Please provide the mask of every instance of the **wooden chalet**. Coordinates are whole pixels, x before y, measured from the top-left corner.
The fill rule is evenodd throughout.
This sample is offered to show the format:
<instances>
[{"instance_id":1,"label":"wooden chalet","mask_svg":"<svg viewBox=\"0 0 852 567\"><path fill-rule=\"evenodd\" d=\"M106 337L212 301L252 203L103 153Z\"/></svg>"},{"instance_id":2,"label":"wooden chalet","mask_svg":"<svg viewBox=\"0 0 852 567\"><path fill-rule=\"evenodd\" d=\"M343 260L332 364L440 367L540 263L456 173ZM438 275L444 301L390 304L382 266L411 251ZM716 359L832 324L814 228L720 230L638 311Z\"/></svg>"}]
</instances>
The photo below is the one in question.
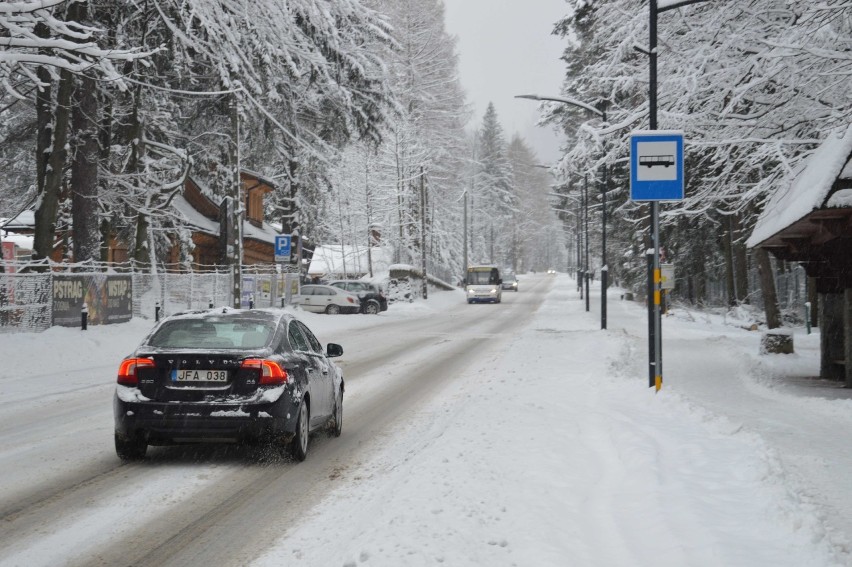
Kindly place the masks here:
<instances>
[{"instance_id":1,"label":"wooden chalet","mask_svg":"<svg viewBox=\"0 0 852 567\"><path fill-rule=\"evenodd\" d=\"M188 178L182 193L172 201L172 206L183 219L192 232L193 250L189 251L193 259L193 269L202 270L214 265L226 264L225 249L223 236L226 219L223 203L216 204L193 178ZM243 264L273 263L275 237L279 232L264 220L263 200L265 195L273 191L274 186L272 182L253 172L244 171L240 174L242 185L241 190L243 202L246 211L243 226ZM177 263L181 256L180 243L176 242L169 254L169 262Z\"/></svg>"}]
</instances>

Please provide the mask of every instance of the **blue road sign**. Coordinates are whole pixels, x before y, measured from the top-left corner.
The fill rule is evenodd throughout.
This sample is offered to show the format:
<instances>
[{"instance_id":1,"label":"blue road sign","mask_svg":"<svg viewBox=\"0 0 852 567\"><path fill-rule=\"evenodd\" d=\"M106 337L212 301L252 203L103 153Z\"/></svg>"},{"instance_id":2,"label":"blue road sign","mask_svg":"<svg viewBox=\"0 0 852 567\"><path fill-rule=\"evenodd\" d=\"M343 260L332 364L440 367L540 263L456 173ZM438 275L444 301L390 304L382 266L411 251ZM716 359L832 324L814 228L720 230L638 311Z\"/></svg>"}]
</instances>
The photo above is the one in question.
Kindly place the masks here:
<instances>
[{"instance_id":1,"label":"blue road sign","mask_svg":"<svg viewBox=\"0 0 852 567\"><path fill-rule=\"evenodd\" d=\"M631 201L657 201L680 200L684 199L683 132L665 131L642 131L632 133L630 144L630 187Z\"/></svg>"},{"instance_id":2,"label":"blue road sign","mask_svg":"<svg viewBox=\"0 0 852 567\"><path fill-rule=\"evenodd\" d=\"M291 252L291 235L277 235L275 238L275 261L281 261L285 262L290 260Z\"/></svg>"}]
</instances>

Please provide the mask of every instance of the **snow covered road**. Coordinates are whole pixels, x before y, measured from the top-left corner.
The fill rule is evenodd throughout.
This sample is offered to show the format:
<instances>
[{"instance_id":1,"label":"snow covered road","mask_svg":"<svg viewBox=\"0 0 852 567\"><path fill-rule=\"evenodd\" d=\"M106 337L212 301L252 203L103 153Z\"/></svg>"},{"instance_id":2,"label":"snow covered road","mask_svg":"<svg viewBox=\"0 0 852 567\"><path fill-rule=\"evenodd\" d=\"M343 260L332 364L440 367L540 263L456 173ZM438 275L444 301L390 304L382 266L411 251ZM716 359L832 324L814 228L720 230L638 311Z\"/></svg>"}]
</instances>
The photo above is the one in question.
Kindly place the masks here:
<instances>
[{"instance_id":1,"label":"snow covered road","mask_svg":"<svg viewBox=\"0 0 852 567\"><path fill-rule=\"evenodd\" d=\"M21 378L30 367L22 351L19 366L1 381L10 395L2 420L5 440L0 458L0 474L9 479L0 502L5 531L0 543L0 563L14 565L65 563L83 565L244 564L282 533L282 524L290 527L341 481L343 471L358 464L369 446L381 446L414 408L433 397L440 388L523 327L533 310L527 303L541 302L548 282L541 282L513 307L498 312L472 309L459 313L447 311L393 320L386 317L334 317L302 315L323 339L343 342L346 352L341 362L347 377L345 436L332 440L315 436L307 463L268 462L261 451L237 448L154 448L145 464L121 465L110 448L113 367L142 335L137 328L134 339L116 349L111 344L93 356L109 364L80 372L80 359L69 354L49 365L56 373L43 372L27 386ZM95 327L93 335L60 328L47 332L73 341L92 342L93 351L109 333ZM71 371L63 369L61 360L74 361Z\"/></svg>"},{"instance_id":2,"label":"snow covered road","mask_svg":"<svg viewBox=\"0 0 852 567\"><path fill-rule=\"evenodd\" d=\"M306 463L267 460L260 452L241 448L153 448L143 464L122 465L112 453L110 400L117 361L136 344L151 322L79 330L54 328L40 335L4 335L6 365L0 371L0 565L292 565L353 567L363 565L560 565L747 566L852 565L847 545L852 492L847 486L850 401L807 398L782 385L784 376L812 373L814 336L796 339L798 355L783 360L756 356L758 335L716 318L676 312L664 322L665 385L658 395L646 386L645 310L611 296L608 331L600 331L597 295L588 314L568 276L534 275L521 279L521 292L505 294L503 305L466 305L459 292L435 293L426 304L396 305L378 317L298 314L324 342L342 342L347 389L343 437L314 436Z\"/></svg>"}]
</instances>

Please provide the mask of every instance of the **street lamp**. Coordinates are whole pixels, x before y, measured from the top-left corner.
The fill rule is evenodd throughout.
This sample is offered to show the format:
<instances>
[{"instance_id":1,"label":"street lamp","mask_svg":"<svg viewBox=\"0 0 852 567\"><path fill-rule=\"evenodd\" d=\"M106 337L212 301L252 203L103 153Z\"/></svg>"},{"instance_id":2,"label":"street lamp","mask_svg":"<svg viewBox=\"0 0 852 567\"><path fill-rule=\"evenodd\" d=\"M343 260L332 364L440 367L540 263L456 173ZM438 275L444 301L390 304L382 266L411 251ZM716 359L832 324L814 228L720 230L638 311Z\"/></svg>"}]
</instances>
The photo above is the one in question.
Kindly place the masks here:
<instances>
[{"instance_id":1,"label":"street lamp","mask_svg":"<svg viewBox=\"0 0 852 567\"><path fill-rule=\"evenodd\" d=\"M583 263L582 256L583 238L588 239L588 234L583 235L584 203L582 193L578 196L573 196L567 193L561 193L549 192L548 195L554 196L573 201L576 206L576 211L571 211L568 209L553 209L553 211L571 214L574 216L576 223L576 233L575 237L576 249L576 272L577 290L580 294L580 298L584 299L583 288ZM568 192L571 188L571 185L566 185Z\"/></svg>"},{"instance_id":2,"label":"street lamp","mask_svg":"<svg viewBox=\"0 0 852 567\"><path fill-rule=\"evenodd\" d=\"M601 186L602 206L602 256L601 279L601 329L607 329L607 292L608 284L607 241L606 225L607 221L606 204L608 179L606 163L603 163L603 177ZM570 98L546 96L534 94L516 95L515 98L521 98L539 101L551 101L578 107L601 117L603 123L607 124L607 119L605 102L601 102L600 109L587 104ZM587 251L586 268L586 282L589 278L588 265L588 253ZM586 289L586 301L588 310L588 283ZM588 251L588 240L585 247Z\"/></svg>"}]
</instances>

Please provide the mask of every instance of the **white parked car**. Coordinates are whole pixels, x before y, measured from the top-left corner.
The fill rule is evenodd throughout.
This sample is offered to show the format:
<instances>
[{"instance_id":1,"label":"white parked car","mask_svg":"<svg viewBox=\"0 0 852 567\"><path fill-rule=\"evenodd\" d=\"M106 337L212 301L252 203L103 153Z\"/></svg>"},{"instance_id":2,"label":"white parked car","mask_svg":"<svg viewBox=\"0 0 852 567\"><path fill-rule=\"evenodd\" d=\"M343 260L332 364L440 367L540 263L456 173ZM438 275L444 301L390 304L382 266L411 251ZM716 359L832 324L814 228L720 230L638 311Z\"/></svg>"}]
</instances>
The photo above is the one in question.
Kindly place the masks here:
<instances>
[{"instance_id":1,"label":"white parked car","mask_svg":"<svg viewBox=\"0 0 852 567\"><path fill-rule=\"evenodd\" d=\"M333 286L317 284L301 285L299 294L292 297L291 303L298 306L305 311L330 314L349 313L358 313L361 308L361 302L357 295Z\"/></svg>"}]
</instances>

